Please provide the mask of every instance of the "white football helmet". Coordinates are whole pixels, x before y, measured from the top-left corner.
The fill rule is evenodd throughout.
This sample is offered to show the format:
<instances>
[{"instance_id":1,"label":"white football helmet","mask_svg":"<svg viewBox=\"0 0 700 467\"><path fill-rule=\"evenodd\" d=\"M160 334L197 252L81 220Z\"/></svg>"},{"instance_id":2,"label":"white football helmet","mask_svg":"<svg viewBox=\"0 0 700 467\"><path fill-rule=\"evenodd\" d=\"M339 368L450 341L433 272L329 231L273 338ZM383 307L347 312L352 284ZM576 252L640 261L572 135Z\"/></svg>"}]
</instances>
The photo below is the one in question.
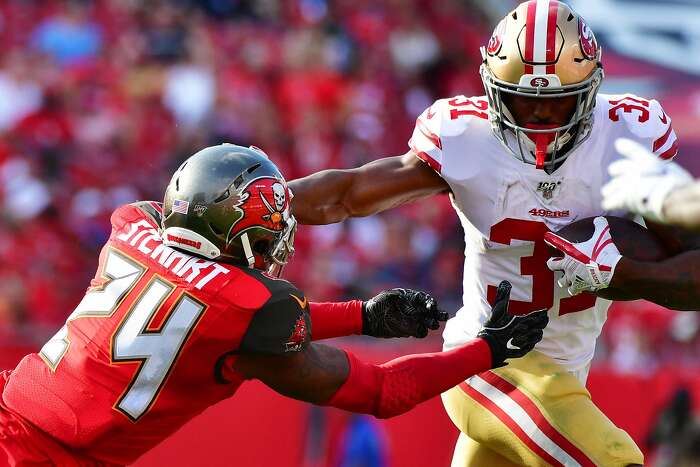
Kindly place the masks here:
<instances>
[{"instance_id":1,"label":"white football helmet","mask_svg":"<svg viewBox=\"0 0 700 467\"><path fill-rule=\"evenodd\" d=\"M601 61L601 51L592 32L581 17L565 4L555 0L531 0L521 4L497 25L487 46L481 48L483 60L480 72L489 102L489 116L495 135L514 156L539 168L552 167L563 160L590 135L595 97L604 76ZM562 126L519 126L502 99L503 93L544 99L576 95L577 101L576 108L568 123Z\"/></svg>"}]
</instances>

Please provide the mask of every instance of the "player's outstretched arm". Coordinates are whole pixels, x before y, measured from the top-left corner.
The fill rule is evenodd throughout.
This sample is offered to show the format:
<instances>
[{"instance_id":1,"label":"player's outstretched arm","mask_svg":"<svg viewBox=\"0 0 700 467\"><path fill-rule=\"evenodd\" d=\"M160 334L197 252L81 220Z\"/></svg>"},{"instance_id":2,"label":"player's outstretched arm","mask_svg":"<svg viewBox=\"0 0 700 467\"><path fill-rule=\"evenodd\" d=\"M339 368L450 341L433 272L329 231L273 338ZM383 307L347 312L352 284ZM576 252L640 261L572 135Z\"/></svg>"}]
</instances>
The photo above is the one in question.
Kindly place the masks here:
<instances>
[{"instance_id":1,"label":"player's outstretched arm","mask_svg":"<svg viewBox=\"0 0 700 467\"><path fill-rule=\"evenodd\" d=\"M291 205L294 216L301 224L326 224L339 222L349 217L359 217L371 215L407 202L449 190L447 183L425 163L416 157L412 150L404 155L379 159L357 168L341 170L326 170L288 182L293 195Z\"/></svg>"},{"instance_id":2,"label":"player's outstretched arm","mask_svg":"<svg viewBox=\"0 0 700 467\"><path fill-rule=\"evenodd\" d=\"M505 359L523 356L542 338L542 330L547 324L546 311L540 311L524 316L513 316L508 311L510 284L504 283L499 288L492 315L477 339L450 351L403 356L380 365L363 362L348 352L317 344L308 344L301 352L278 355L240 355L234 364L234 369L248 379L257 378L281 394L316 404L333 406L354 412L371 414L381 418L396 416L409 410L419 403L438 395L474 374L503 365Z\"/></svg>"},{"instance_id":3,"label":"player's outstretched arm","mask_svg":"<svg viewBox=\"0 0 700 467\"><path fill-rule=\"evenodd\" d=\"M312 339L317 340L359 334L382 338L413 337L422 338L427 336L429 331L439 329L440 323L448 320L448 313L439 308L436 300L425 292L401 288L384 291L367 301L356 300L348 302L309 303L309 312L312 324Z\"/></svg>"}]
</instances>

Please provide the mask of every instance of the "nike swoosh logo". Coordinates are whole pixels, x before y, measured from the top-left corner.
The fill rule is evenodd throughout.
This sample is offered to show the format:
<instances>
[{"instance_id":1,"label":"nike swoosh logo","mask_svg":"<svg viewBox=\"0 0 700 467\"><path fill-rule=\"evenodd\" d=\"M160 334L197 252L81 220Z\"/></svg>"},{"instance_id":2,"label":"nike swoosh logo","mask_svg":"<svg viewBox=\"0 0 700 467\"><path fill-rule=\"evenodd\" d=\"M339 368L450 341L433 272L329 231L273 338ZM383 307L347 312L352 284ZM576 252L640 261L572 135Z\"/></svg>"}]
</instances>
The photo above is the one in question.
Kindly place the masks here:
<instances>
[{"instance_id":1,"label":"nike swoosh logo","mask_svg":"<svg viewBox=\"0 0 700 467\"><path fill-rule=\"evenodd\" d=\"M435 112L432 112L432 106L428 108L426 115L428 119L431 119L435 114Z\"/></svg>"},{"instance_id":2,"label":"nike swoosh logo","mask_svg":"<svg viewBox=\"0 0 700 467\"><path fill-rule=\"evenodd\" d=\"M513 350L521 350L521 348L512 344L513 338L512 338L510 339L509 339L506 345L507 348Z\"/></svg>"},{"instance_id":3,"label":"nike swoosh logo","mask_svg":"<svg viewBox=\"0 0 700 467\"><path fill-rule=\"evenodd\" d=\"M299 298L293 294L290 293L289 295L297 301L301 309L302 308L303 309L307 307L308 303L308 301L306 297L303 298L303 301Z\"/></svg>"},{"instance_id":4,"label":"nike swoosh logo","mask_svg":"<svg viewBox=\"0 0 700 467\"><path fill-rule=\"evenodd\" d=\"M667 116L664 112L663 115L659 117L661 122L664 124L668 123L667 122Z\"/></svg>"}]
</instances>

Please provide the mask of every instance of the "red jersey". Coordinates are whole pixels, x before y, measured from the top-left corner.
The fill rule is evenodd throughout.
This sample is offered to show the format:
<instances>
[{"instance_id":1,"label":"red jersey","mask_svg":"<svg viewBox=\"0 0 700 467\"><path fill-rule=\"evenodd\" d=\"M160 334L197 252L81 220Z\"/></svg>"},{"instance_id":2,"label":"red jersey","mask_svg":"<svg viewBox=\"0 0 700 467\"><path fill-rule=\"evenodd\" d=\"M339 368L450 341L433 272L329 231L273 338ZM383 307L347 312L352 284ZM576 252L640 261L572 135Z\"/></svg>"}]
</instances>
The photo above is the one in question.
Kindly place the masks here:
<instances>
[{"instance_id":1,"label":"red jersey","mask_svg":"<svg viewBox=\"0 0 700 467\"><path fill-rule=\"evenodd\" d=\"M83 299L68 318L65 326L37 353L26 356L9 376L2 393L2 405L80 456L103 462L125 464L132 462L208 407L234 394L244 379L231 368L239 353L278 353L300 351L311 336L307 302L303 294L286 281L269 278L258 271L210 261L164 246L159 235L160 205L153 202L142 202L118 208L112 216L112 233L100 256L99 269Z\"/></svg>"}]
</instances>

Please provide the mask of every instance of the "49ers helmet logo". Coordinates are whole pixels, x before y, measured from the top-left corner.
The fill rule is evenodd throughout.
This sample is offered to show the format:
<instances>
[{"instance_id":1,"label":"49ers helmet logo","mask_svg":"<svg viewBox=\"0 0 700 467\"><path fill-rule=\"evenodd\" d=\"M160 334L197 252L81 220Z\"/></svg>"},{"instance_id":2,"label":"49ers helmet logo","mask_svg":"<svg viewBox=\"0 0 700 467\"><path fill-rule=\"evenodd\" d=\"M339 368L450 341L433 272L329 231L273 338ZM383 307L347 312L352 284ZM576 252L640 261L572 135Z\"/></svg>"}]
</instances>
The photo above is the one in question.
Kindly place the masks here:
<instances>
[{"instance_id":1,"label":"49ers helmet logo","mask_svg":"<svg viewBox=\"0 0 700 467\"><path fill-rule=\"evenodd\" d=\"M537 78L533 78L530 82L531 87L548 87L550 83L548 79L543 77L535 77Z\"/></svg>"},{"instance_id":2,"label":"49ers helmet logo","mask_svg":"<svg viewBox=\"0 0 700 467\"><path fill-rule=\"evenodd\" d=\"M505 18L497 25L487 45L486 50L489 55L493 55L497 54L500 50L502 46L507 23Z\"/></svg>"},{"instance_id":3,"label":"49ers helmet logo","mask_svg":"<svg viewBox=\"0 0 700 467\"><path fill-rule=\"evenodd\" d=\"M271 177L262 177L253 180L244 187L235 206L239 216L237 220L232 224L227 236L227 243L233 241L239 233L251 227L260 227L277 232L282 231L285 227L285 221L289 215L289 200L288 189L284 181Z\"/></svg>"},{"instance_id":4,"label":"49ers helmet logo","mask_svg":"<svg viewBox=\"0 0 700 467\"><path fill-rule=\"evenodd\" d=\"M597 58L598 44L592 31L585 22L582 17L578 17L579 34L579 38L581 50L585 58L589 60L593 60Z\"/></svg>"}]
</instances>

